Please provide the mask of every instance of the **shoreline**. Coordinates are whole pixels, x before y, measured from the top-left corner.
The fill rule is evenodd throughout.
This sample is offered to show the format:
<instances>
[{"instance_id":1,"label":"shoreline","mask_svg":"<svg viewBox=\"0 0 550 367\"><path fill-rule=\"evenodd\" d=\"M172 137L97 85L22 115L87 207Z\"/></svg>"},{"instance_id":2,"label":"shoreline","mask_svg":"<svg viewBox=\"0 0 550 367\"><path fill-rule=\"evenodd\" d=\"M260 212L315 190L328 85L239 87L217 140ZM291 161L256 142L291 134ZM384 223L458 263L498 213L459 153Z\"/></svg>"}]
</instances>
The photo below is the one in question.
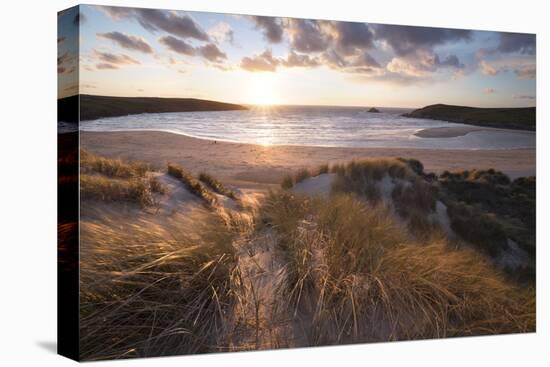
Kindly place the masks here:
<instances>
[{"instance_id":1,"label":"shoreline","mask_svg":"<svg viewBox=\"0 0 550 367\"><path fill-rule=\"evenodd\" d=\"M503 150L456 150L405 148L366 148L324 147L289 145L260 145L208 140L170 132L150 131L124 131L102 132L80 131L81 148L106 157L142 161L152 165L156 169L163 169L168 162L177 163L194 173L207 172L230 184L243 188L266 189L278 187L284 175L304 167L314 167L324 163L333 164L346 162L354 159L403 157L419 159L425 166L426 171L440 173L446 170L475 169L485 169L492 168L503 171L512 178L523 176L531 176L536 174L536 153L534 148L527 148Z\"/></svg>"},{"instance_id":2,"label":"shoreline","mask_svg":"<svg viewBox=\"0 0 550 367\"><path fill-rule=\"evenodd\" d=\"M452 148L451 149L439 148L407 147L356 147L350 146L346 147L333 145L315 145L293 144L262 144L252 143L220 138L210 138L191 135L183 132L167 129L155 129L137 128L135 129L126 129L102 131L87 130L79 129L80 133L123 133L128 132L133 133L140 132L163 133L181 136L188 138L206 141L207 142L216 142L221 143L269 147L293 147L316 148L343 149L394 149L417 150L444 151L497 151L506 150L506 151L535 149L530 147L508 148L500 148L502 149L490 148L485 149L479 148L466 148L462 149ZM429 140L429 138L446 138L461 137L473 132L508 132L517 133L518 130L511 129L478 127L474 126L464 126L456 127L443 127L423 128L410 135ZM526 133L530 133L530 131L522 131Z\"/></svg>"}]
</instances>

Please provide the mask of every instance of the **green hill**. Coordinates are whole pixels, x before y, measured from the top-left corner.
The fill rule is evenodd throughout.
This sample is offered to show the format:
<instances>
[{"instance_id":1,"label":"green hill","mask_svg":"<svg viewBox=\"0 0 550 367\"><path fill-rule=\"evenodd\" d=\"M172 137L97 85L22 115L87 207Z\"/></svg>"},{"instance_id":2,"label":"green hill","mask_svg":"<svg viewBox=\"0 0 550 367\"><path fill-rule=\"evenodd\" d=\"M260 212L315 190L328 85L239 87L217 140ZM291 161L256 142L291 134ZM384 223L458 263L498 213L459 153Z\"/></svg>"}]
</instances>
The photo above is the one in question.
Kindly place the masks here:
<instances>
[{"instance_id":1,"label":"green hill","mask_svg":"<svg viewBox=\"0 0 550 367\"><path fill-rule=\"evenodd\" d=\"M536 127L536 107L516 108L480 108L439 104L435 104L418 109L403 115L409 117L431 119L481 126L510 129L527 130L535 131Z\"/></svg>"},{"instance_id":2,"label":"green hill","mask_svg":"<svg viewBox=\"0 0 550 367\"><path fill-rule=\"evenodd\" d=\"M182 112L205 111L244 110L247 108L240 105L207 100L196 99L192 98L169 98L147 97L121 97L90 95L81 95L63 98L58 100L59 119L64 120L69 119L70 121L74 120L74 112L79 96L80 98L80 121L91 120L107 117L113 117L144 113ZM65 113L71 111L72 113Z\"/></svg>"}]
</instances>

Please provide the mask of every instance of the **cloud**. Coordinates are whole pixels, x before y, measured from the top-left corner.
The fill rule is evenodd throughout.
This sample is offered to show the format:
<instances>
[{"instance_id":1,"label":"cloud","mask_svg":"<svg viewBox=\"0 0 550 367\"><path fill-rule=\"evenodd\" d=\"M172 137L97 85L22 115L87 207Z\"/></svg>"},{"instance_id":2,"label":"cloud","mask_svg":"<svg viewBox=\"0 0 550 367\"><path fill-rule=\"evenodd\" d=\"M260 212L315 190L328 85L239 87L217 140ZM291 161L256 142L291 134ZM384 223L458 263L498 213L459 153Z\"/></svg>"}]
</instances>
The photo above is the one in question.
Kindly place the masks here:
<instances>
[{"instance_id":1,"label":"cloud","mask_svg":"<svg viewBox=\"0 0 550 367\"><path fill-rule=\"evenodd\" d=\"M99 8L113 19L116 20L133 17L146 29L153 32L163 31L181 38L192 38L201 41L209 41L210 37L188 14L182 14L172 11L152 9L125 8L100 6Z\"/></svg>"},{"instance_id":2,"label":"cloud","mask_svg":"<svg viewBox=\"0 0 550 367\"><path fill-rule=\"evenodd\" d=\"M486 88L482 91L486 94L492 94L496 93L496 90L492 88Z\"/></svg>"},{"instance_id":3,"label":"cloud","mask_svg":"<svg viewBox=\"0 0 550 367\"><path fill-rule=\"evenodd\" d=\"M220 22L215 26L208 30L208 34L218 43L227 42L234 45L234 33L230 25L224 22Z\"/></svg>"},{"instance_id":4,"label":"cloud","mask_svg":"<svg viewBox=\"0 0 550 367\"><path fill-rule=\"evenodd\" d=\"M393 73L402 74L407 76L418 77L422 77L426 75L426 70L422 68L416 63L409 62L408 60L402 58L394 57L386 66L387 70Z\"/></svg>"},{"instance_id":5,"label":"cloud","mask_svg":"<svg viewBox=\"0 0 550 367\"><path fill-rule=\"evenodd\" d=\"M489 76L495 76L498 72L496 68L487 62L483 60L479 64L482 74Z\"/></svg>"},{"instance_id":6,"label":"cloud","mask_svg":"<svg viewBox=\"0 0 550 367\"><path fill-rule=\"evenodd\" d=\"M496 50L502 53L519 53L531 55L534 55L536 51L536 35L532 34L514 33L501 32L498 46L497 46Z\"/></svg>"},{"instance_id":7,"label":"cloud","mask_svg":"<svg viewBox=\"0 0 550 367\"><path fill-rule=\"evenodd\" d=\"M536 68L533 66L527 66L525 67L520 67L515 69L514 72L519 79L527 80L528 79L535 79L536 77Z\"/></svg>"},{"instance_id":8,"label":"cloud","mask_svg":"<svg viewBox=\"0 0 550 367\"><path fill-rule=\"evenodd\" d=\"M340 56L337 52L332 49L329 49L322 54L322 58L325 64L326 65L331 68L336 69L342 68L347 66L348 62L344 57Z\"/></svg>"},{"instance_id":9,"label":"cloud","mask_svg":"<svg viewBox=\"0 0 550 367\"><path fill-rule=\"evenodd\" d=\"M95 7L109 16L114 20L118 21L129 17L133 14L135 9L133 8L124 7L102 6L98 5Z\"/></svg>"},{"instance_id":10,"label":"cloud","mask_svg":"<svg viewBox=\"0 0 550 367\"><path fill-rule=\"evenodd\" d=\"M403 56L417 52L418 49L431 50L436 46L445 44L451 42L464 41L470 40L471 36L471 30L466 30L412 26L390 25L386 25L378 24L373 26L376 39L386 42L394 51L399 56Z\"/></svg>"},{"instance_id":11,"label":"cloud","mask_svg":"<svg viewBox=\"0 0 550 367\"><path fill-rule=\"evenodd\" d=\"M146 29L153 31L161 30L182 38L193 38L202 41L209 41L209 35L187 14L180 15L174 12L170 12L162 10L152 9L135 9L137 16L138 22Z\"/></svg>"},{"instance_id":12,"label":"cloud","mask_svg":"<svg viewBox=\"0 0 550 367\"><path fill-rule=\"evenodd\" d=\"M67 52L66 52L61 55L57 57L57 70L58 74L69 74L75 71L77 66L76 61L77 59L75 55L71 53Z\"/></svg>"},{"instance_id":13,"label":"cloud","mask_svg":"<svg viewBox=\"0 0 550 367\"><path fill-rule=\"evenodd\" d=\"M264 16L248 16L247 18L252 20L255 24L256 29L261 30L266 40L271 43L281 43L283 36L283 28L280 22L279 18Z\"/></svg>"},{"instance_id":14,"label":"cloud","mask_svg":"<svg viewBox=\"0 0 550 367\"><path fill-rule=\"evenodd\" d=\"M230 71L234 69L232 66L225 65L225 64L216 63L212 63L208 65L222 71Z\"/></svg>"},{"instance_id":15,"label":"cloud","mask_svg":"<svg viewBox=\"0 0 550 367\"><path fill-rule=\"evenodd\" d=\"M268 49L262 53L251 57L244 57L241 61L240 67L248 71L255 72L275 72L280 63L279 59L273 57L272 51Z\"/></svg>"},{"instance_id":16,"label":"cloud","mask_svg":"<svg viewBox=\"0 0 550 367\"><path fill-rule=\"evenodd\" d=\"M97 65L96 63L96 68L100 70L105 70L118 69L118 66L112 64L106 63L98 63Z\"/></svg>"},{"instance_id":17,"label":"cloud","mask_svg":"<svg viewBox=\"0 0 550 367\"><path fill-rule=\"evenodd\" d=\"M374 37L373 33L368 25L364 23L346 22L329 22L327 26L335 43L335 48L344 55L349 55L354 54L359 50L365 50L374 46Z\"/></svg>"},{"instance_id":18,"label":"cloud","mask_svg":"<svg viewBox=\"0 0 550 367\"><path fill-rule=\"evenodd\" d=\"M121 65L140 64L140 62L127 55L123 54L114 54L106 52L102 52L94 49L94 54L97 59L105 63L113 64L117 65Z\"/></svg>"},{"instance_id":19,"label":"cloud","mask_svg":"<svg viewBox=\"0 0 550 367\"><path fill-rule=\"evenodd\" d=\"M168 48L176 53L191 56L200 56L212 62L221 62L222 60L227 58L227 55L222 51L216 45L212 43L197 47L194 47L184 41L179 39L172 36L164 36L159 39L159 42L163 44ZM171 57L170 61L173 62L174 61Z\"/></svg>"},{"instance_id":20,"label":"cloud","mask_svg":"<svg viewBox=\"0 0 550 367\"><path fill-rule=\"evenodd\" d=\"M515 99L530 100L536 100L536 96L530 95L515 95L514 97Z\"/></svg>"},{"instance_id":21,"label":"cloud","mask_svg":"<svg viewBox=\"0 0 550 367\"><path fill-rule=\"evenodd\" d=\"M441 67L450 67L460 69L464 69L465 65L461 63L456 55L452 54L446 57L443 61L440 61L439 56L436 55L436 65L440 66Z\"/></svg>"},{"instance_id":22,"label":"cloud","mask_svg":"<svg viewBox=\"0 0 550 367\"><path fill-rule=\"evenodd\" d=\"M195 55L195 48L184 41L179 39L172 36L164 36L159 38L159 42L163 44L168 48L173 51L177 53L191 56Z\"/></svg>"},{"instance_id":23,"label":"cloud","mask_svg":"<svg viewBox=\"0 0 550 367\"><path fill-rule=\"evenodd\" d=\"M282 64L286 67L316 67L320 65L320 61L316 58L310 57L309 55L299 54L293 51L291 51L285 60L282 60Z\"/></svg>"},{"instance_id":24,"label":"cloud","mask_svg":"<svg viewBox=\"0 0 550 367\"><path fill-rule=\"evenodd\" d=\"M419 49L414 53L399 57L395 57L385 66L389 71L394 73L398 73L413 77L425 77L427 74L436 72L441 68L463 69L464 65L461 63L456 55L448 55L442 62L439 55L427 50Z\"/></svg>"},{"instance_id":25,"label":"cloud","mask_svg":"<svg viewBox=\"0 0 550 367\"><path fill-rule=\"evenodd\" d=\"M379 68L381 67L379 63L367 52L364 52L355 58L354 62L350 65L357 67L366 67Z\"/></svg>"},{"instance_id":26,"label":"cloud","mask_svg":"<svg viewBox=\"0 0 550 367\"><path fill-rule=\"evenodd\" d=\"M490 65L485 59L480 62L479 67L482 74L490 76L494 76L502 72L512 72L518 77L516 78L526 80L528 79L536 79L536 66L534 62L523 57L513 57L493 61Z\"/></svg>"},{"instance_id":27,"label":"cloud","mask_svg":"<svg viewBox=\"0 0 550 367\"><path fill-rule=\"evenodd\" d=\"M424 76L420 77L398 73L392 72L385 69L376 69L376 73L357 74L353 78L354 81L364 83L380 82L399 86L403 86L420 85L424 84L433 83L434 79L429 76Z\"/></svg>"},{"instance_id":28,"label":"cloud","mask_svg":"<svg viewBox=\"0 0 550 367\"><path fill-rule=\"evenodd\" d=\"M150 45L141 37L129 35L116 31L115 32L101 33L97 33L97 36L106 39L110 40L116 43L120 46L124 48L129 50L133 50L145 53L152 53L153 51Z\"/></svg>"},{"instance_id":29,"label":"cloud","mask_svg":"<svg viewBox=\"0 0 550 367\"><path fill-rule=\"evenodd\" d=\"M199 55L203 56L203 57L212 62L219 62L222 60L227 58L226 54L219 49L215 44L211 43L197 48L196 49Z\"/></svg>"},{"instance_id":30,"label":"cloud","mask_svg":"<svg viewBox=\"0 0 550 367\"><path fill-rule=\"evenodd\" d=\"M301 52L308 53L313 52L313 53L325 51L329 45L330 36L322 32L320 21L299 19L289 19L289 25L290 41L292 49Z\"/></svg>"}]
</instances>

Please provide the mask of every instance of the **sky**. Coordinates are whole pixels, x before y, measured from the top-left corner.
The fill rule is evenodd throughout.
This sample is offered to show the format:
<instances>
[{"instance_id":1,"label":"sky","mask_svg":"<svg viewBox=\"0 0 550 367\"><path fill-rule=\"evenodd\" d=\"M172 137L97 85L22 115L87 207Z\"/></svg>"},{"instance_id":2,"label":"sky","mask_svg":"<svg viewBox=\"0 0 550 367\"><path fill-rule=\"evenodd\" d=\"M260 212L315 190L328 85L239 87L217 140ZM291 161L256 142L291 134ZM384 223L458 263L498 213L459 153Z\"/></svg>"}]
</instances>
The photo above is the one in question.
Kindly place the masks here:
<instances>
[{"instance_id":1,"label":"sky","mask_svg":"<svg viewBox=\"0 0 550 367\"><path fill-rule=\"evenodd\" d=\"M276 104L351 106L410 107L414 108L439 103L485 107L509 107L536 106L536 36L530 34L319 20L85 5L58 14L58 98L80 94L200 98L234 103L268 105Z\"/></svg>"}]
</instances>

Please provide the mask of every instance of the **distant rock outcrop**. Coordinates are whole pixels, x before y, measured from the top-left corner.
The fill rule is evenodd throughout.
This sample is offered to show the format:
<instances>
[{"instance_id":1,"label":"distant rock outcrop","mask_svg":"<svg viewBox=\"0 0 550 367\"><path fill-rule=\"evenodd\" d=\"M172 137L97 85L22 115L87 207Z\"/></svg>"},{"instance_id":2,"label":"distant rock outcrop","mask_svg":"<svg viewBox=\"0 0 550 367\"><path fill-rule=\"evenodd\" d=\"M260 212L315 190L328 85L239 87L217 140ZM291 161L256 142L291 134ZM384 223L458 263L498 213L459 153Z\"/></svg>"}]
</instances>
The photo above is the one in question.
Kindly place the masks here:
<instances>
[{"instance_id":1,"label":"distant rock outcrop","mask_svg":"<svg viewBox=\"0 0 550 367\"><path fill-rule=\"evenodd\" d=\"M368 112L373 113L380 113L380 112L377 108L373 107L369 109Z\"/></svg>"}]
</instances>

